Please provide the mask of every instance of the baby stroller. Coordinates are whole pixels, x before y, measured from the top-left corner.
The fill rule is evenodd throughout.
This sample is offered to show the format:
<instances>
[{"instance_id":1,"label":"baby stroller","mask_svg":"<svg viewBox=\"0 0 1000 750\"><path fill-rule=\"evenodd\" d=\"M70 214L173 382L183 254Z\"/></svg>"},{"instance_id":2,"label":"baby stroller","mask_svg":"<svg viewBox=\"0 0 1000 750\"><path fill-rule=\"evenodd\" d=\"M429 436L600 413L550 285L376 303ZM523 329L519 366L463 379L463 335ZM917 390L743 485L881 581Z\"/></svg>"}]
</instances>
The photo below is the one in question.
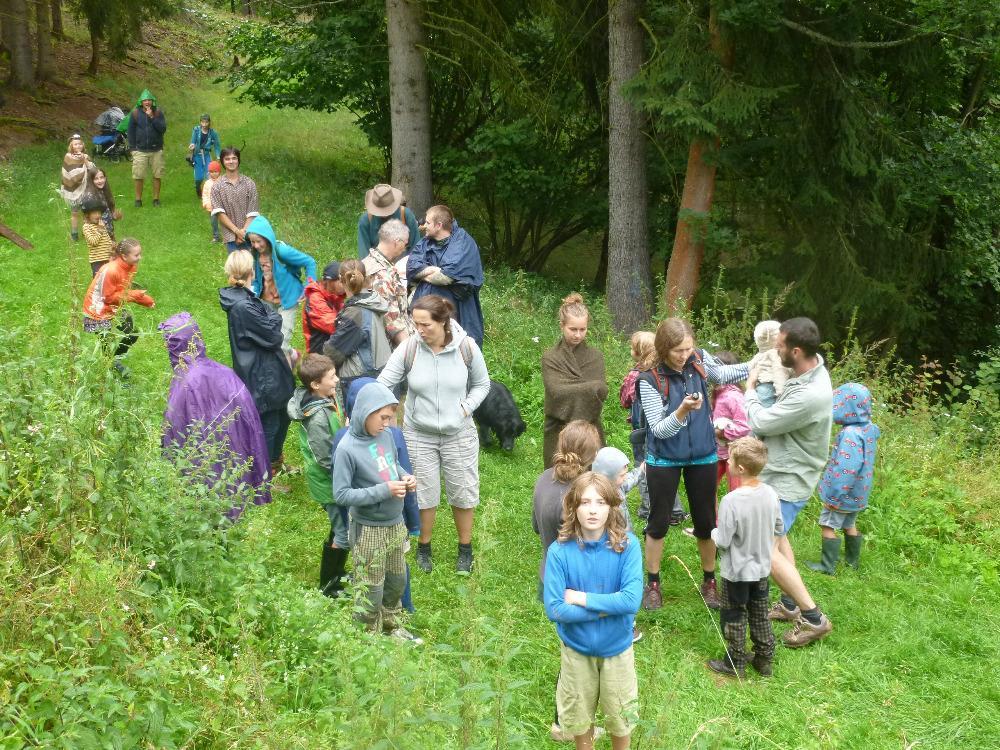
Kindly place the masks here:
<instances>
[{"instance_id":1,"label":"baby stroller","mask_svg":"<svg viewBox=\"0 0 1000 750\"><path fill-rule=\"evenodd\" d=\"M94 121L100 130L100 134L93 137L92 141L96 156L102 156L116 162L122 159L131 160L131 155L125 129L126 115L119 107L111 107L100 114Z\"/></svg>"}]
</instances>

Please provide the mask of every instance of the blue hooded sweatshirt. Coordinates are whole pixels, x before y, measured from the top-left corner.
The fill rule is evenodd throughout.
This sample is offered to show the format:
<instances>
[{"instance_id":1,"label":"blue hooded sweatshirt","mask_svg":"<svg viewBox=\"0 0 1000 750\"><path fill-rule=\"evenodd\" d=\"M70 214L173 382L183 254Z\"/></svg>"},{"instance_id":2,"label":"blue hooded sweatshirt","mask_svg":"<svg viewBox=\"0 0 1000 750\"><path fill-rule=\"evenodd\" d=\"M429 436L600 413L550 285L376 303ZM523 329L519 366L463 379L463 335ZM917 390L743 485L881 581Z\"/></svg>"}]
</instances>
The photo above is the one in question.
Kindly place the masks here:
<instances>
[{"instance_id":1,"label":"blue hooded sweatshirt","mask_svg":"<svg viewBox=\"0 0 1000 750\"><path fill-rule=\"evenodd\" d=\"M333 458L333 489L334 499L338 505L351 507L353 520L365 526L391 526L402 522L403 500L391 494L387 481L402 479L403 473L398 463L393 437L386 429L374 436L366 431L365 422L371 414L388 405L395 405L399 402L388 388L373 382L363 387L358 395L352 411L348 433L337 446Z\"/></svg>"},{"instance_id":2,"label":"blue hooded sweatshirt","mask_svg":"<svg viewBox=\"0 0 1000 750\"><path fill-rule=\"evenodd\" d=\"M404 498L403 517L409 534L414 535L419 534L420 528L420 518L415 491L409 491ZM385 430L393 436L396 449L398 462L404 474L413 474L413 469L401 428L390 426ZM376 383L375 379L367 377L360 377L352 382L345 397L345 408L347 414L351 414L358 395L362 388L369 383ZM349 427L341 427L334 435L332 447L332 455L336 454L337 447L342 439L349 431Z\"/></svg>"},{"instance_id":3,"label":"blue hooded sweatshirt","mask_svg":"<svg viewBox=\"0 0 1000 750\"><path fill-rule=\"evenodd\" d=\"M257 215L247 229L247 233L257 234L266 240L271 248L273 276L282 309L291 309L296 307L303 294L306 282L318 280L316 261L310 256L281 241L276 240L275 233L270 223L264 216ZM253 288L255 294L260 297L263 285L263 277L257 251L253 251L255 262ZM304 270L306 279L301 278Z\"/></svg>"},{"instance_id":4,"label":"blue hooded sweatshirt","mask_svg":"<svg viewBox=\"0 0 1000 750\"><path fill-rule=\"evenodd\" d=\"M643 585L642 554L637 537L629 532L625 549L620 553L610 549L606 532L598 541L579 543L575 540L553 542L546 555L544 582L544 603L547 616L557 624L557 632L566 645L581 654L604 658L619 655L631 647L634 619L641 602ZM566 588L586 592L587 607L564 603Z\"/></svg>"},{"instance_id":5,"label":"blue hooded sweatshirt","mask_svg":"<svg viewBox=\"0 0 1000 750\"><path fill-rule=\"evenodd\" d=\"M819 495L824 504L844 513L857 512L866 509L872 487L875 458L880 429L870 421L871 411L871 394L864 385L856 383L846 383L833 391L833 422L844 426L834 441L830 459L819 483Z\"/></svg>"}]
</instances>

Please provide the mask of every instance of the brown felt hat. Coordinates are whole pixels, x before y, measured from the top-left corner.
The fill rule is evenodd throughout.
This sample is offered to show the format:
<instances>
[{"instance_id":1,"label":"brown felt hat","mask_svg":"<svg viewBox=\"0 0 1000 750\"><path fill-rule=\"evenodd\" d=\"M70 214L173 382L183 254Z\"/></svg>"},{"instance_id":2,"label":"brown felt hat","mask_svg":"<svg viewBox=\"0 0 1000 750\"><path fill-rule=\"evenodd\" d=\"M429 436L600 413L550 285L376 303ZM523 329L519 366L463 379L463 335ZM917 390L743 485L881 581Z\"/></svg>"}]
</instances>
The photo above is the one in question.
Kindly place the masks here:
<instances>
[{"instance_id":1,"label":"brown felt hat","mask_svg":"<svg viewBox=\"0 0 1000 750\"><path fill-rule=\"evenodd\" d=\"M387 184L378 184L365 193L365 207L367 212L373 216L384 217L390 216L397 211L402 202L402 191Z\"/></svg>"}]
</instances>

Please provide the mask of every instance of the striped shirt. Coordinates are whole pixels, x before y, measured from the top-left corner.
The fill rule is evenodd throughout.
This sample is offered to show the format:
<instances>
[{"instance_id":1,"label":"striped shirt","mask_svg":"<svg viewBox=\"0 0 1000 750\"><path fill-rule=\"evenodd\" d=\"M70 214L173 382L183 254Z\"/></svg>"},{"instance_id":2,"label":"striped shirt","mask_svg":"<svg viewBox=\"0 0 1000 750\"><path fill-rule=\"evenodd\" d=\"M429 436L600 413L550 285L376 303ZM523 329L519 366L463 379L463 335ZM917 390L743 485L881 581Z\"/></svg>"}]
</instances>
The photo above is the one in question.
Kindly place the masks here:
<instances>
[{"instance_id":1,"label":"striped shirt","mask_svg":"<svg viewBox=\"0 0 1000 750\"><path fill-rule=\"evenodd\" d=\"M88 259L90 263L99 262L104 262L110 259L113 246L113 243L109 233L103 223L93 224L86 222L82 225L82 232L85 240L88 246Z\"/></svg>"},{"instance_id":2,"label":"striped shirt","mask_svg":"<svg viewBox=\"0 0 1000 750\"><path fill-rule=\"evenodd\" d=\"M247 220L259 215L259 207L257 187L253 179L241 174L234 183L224 176L217 180L211 190L210 196L213 216L224 213L235 226L241 228L247 224ZM224 242L236 242L235 234L223 224L222 229L222 238Z\"/></svg>"}]
</instances>

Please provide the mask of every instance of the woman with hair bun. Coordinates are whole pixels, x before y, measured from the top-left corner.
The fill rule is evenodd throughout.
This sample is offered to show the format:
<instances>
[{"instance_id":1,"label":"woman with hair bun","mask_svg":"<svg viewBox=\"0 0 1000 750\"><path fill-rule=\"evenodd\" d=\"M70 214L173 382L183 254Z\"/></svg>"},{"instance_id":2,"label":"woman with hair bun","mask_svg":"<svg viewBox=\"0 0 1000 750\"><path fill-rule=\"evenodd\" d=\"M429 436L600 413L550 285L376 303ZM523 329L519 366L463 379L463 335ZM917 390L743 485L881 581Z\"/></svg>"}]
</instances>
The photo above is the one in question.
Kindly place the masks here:
<instances>
[{"instance_id":1,"label":"woman with hair bun","mask_svg":"<svg viewBox=\"0 0 1000 750\"><path fill-rule=\"evenodd\" d=\"M407 388L406 407L403 420L403 433L417 480L417 498L420 511L420 535L416 558L418 566L427 574L433 569L431 542L437 508L440 504L442 474L445 493L455 521L458 540L456 571L459 575L470 575L473 567L472 533L475 508L479 505L479 437L472 415L489 393L490 381L484 358L477 344L454 319L455 306L440 295L431 294L419 298L412 304L411 313L417 334L395 349L377 381L393 390L405 380Z\"/></svg>"},{"instance_id":2,"label":"woman with hair bun","mask_svg":"<svg viewBox=\"0 0 1000 750\"><path fill-rule=\"evenodd\" d=\"M545 469L551 467L560 433L569 422L579 420L590 422L597 430L603 446L602 408L608 393L603 354L597 349L588 346L585 341L589 323L589 311L579 293L572 293L564 299L559 309L560 341L542 355L542 371L544 387L544 432L543 455Z\"/></svg>"}]
</instances>

